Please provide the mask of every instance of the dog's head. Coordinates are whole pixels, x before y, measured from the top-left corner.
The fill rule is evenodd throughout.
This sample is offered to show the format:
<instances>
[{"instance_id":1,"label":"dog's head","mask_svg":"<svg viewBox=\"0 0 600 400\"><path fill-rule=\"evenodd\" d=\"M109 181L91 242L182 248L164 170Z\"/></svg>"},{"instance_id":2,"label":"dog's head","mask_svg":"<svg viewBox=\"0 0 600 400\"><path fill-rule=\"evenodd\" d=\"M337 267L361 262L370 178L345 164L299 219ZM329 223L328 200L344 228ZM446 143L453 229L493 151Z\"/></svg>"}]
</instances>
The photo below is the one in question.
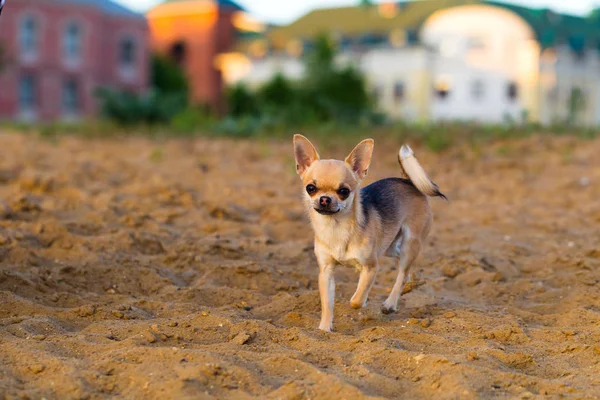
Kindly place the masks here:
<instances>
[{"instance_id":1,"label":"dog's head","mask_svg":"<svg viewBox=\"0 0 600 400\"><path fill-rule=\"evenodd\" d=\"M360 182L366 177L371 160L374 144L373 139L366 139L359 143L344 161L336 160L321 160L315 148L308 139L301 135L294 135L294 151L296 163L296 169L303 182L306 202L311 209L322 215L334 215L350 211L356 192L360 186Z\"/></svg>"}]
</instances>

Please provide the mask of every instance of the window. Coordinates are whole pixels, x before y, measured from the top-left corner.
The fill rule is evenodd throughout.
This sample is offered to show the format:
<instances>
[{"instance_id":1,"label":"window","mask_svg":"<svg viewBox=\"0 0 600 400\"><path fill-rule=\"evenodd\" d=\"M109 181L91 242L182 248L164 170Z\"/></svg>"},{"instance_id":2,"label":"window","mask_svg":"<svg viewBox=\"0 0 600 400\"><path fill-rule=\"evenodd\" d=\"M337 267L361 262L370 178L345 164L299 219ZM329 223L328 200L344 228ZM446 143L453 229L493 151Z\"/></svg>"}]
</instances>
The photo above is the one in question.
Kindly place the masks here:
<instances>
[{"instance_id":1,"label":"window","mask_svg":"<svg viewBox=\"0 0 600 400\"><path fill-rule=\"evenodd\" d=\"M62 109L65 114L73 115L77 113L79 109L79 93L78 86L77 82L73 79L68 79L63 83L62 94Z\"/></svg>"},{"instance_id":2,"label":"window","mask_svg":"<svg viewBox=\"0 0 600 400\"><path fill-rule=\"evenodd\" d=\"M436 81L434 85L434 89L437 96L439 98L443 100L449 97L451 89L451 82L449 78L447 77L441 77L436 80Z\"/></svg>"},{"instance_id":3,"label":"window","mask_svg":"<svg viewBox=\"0 0 600 400\"><path fill-rule=\"evenodd\" d=\"M371 33L367 33L362 35L358 38L358 44L365 47L376 46L383 44L387 42L388 38L380 34Z\"/></svg>"},{"instance_id":4,"label":"window","mask_svg":"<svg viewBox=\"0 0 600 400\"><path fill-rule=\"evenodd\" d=\"M340 41L338 46L341 51L345 51L352 48L353 44L353 39L345 36L343 36ZM306 47L308 43L307 44L306 41L303 44L304 47Z\"/></svg>"},{"instance_id":5,"label":"window","mask_svg":"<svg viewBox=\"0 0 600 400\"><path fill-rule=\"evenodd\" d=\"M480 100L483 99L484 95L484 84L481 80L477 79L472 82L471 88L471 92L472 98L476 100Z\"/></svg>"},{"instance_id":6,"label":"window","mask_svg":"<svg viewBox=\"0 0 600 400\"><path fill-rule=\"evenodd\" d=\"M404 84L401 82L396 82L394 85L393 92L394 102L397 104L401 102L404 98L405 91Z\"/></svg>"},{"instance_id":7,"label":"window","mask_svg":"<svg viewBox=\"0 0 600 400\"><path fill-rule=\"evenodd\" d=\"M185 63L186 55L186 45L184 42L180 41L172 45L171 49L171 56L174 61L180 66L181 66Z\"/></svg>"},{"instance_id":8,"label":"window","mask_svg":"<svg viewBox=\"0 0 600 400\"><path fill-rule=\"evenodd\" d=\"M134 67L136 60L136 47L133 38L125 38L120 42L119 59L120 65L123 67Z\"/></svg>"},{"instance_id":9,"label":"window","mask_svg":"<svg viewBox=\"0 0 600 400\"><path fill-rule=\"evenodd\" d=\"M514 101L517 100L518 96L518 87L516 83L514 82L509 82L507 88L507 94L508 98L510 101Z\"/></svg>"},{"instance_id":10,"label":"window","mask_svg":"<svg viewBox=\"0 0 600 400\"><path fill-rule=\"evenodd\" d=\"M22 112L23 111L29 112L34 110L36 106L36 83L35 79L33 75L25 75L20 78L19 87L19 106Z\"/></svg>"},{"instance_id":11,"label":"window","mask_svg":"<svg viewBox=\"0 0 600 400\"><path fill-rule=\"evenodd\" d=\"M419 31L415 29L412 29L407 31L407 43L411 45L417 44L419 40Z\"/></svg>"},{"instance_id":12,"label":"window","mask_svg":"<svg viewBox=\"0 0 600 400\"><path fill-rule=\"evenodd\" d=\"M39 29L37 21L33 16L25 16L22 20L19 30L19 39L20 47L22 54L27 55L36 55L38 51L38 35Z\"/></svg>"},{"instance_id":13,"label":"window","mask_svg":"<svg viewBox=\"0 0 600 400\"><path fill-rule=\"evenodd\" d=\"M80 26L76 23L72 22L67 25L64 32L63 39L63 45L64 55L67 60L79 60L81 57L82 40L81 36L81 30Z\"/></svg>"}]
</instances>

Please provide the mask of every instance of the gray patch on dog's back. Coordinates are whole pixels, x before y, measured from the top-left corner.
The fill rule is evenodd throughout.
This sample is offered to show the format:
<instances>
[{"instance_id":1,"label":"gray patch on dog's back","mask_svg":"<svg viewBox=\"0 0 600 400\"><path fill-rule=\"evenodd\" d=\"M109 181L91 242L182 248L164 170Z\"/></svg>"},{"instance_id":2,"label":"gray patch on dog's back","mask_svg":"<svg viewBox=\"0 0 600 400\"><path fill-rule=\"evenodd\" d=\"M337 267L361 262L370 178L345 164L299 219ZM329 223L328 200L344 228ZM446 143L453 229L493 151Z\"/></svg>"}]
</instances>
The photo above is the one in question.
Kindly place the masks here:
<instances>
[{"instance_id":1,"label":"gray patch on dog's back","mask_svg":"<svg viewBox=\"0 0 600 400\"><path fill-rule=\"evenodd\" d=\"M399 178L387 178L375 182L361 190L361 202L364 215L365 224L368 224L370 218L374 210L380 215L383 221L393 221L401 205L399 201L399 191L402 189L406 190L407 187L414 191L416 195L422 195L410 180Z\"/></svg>"}]
</instances>

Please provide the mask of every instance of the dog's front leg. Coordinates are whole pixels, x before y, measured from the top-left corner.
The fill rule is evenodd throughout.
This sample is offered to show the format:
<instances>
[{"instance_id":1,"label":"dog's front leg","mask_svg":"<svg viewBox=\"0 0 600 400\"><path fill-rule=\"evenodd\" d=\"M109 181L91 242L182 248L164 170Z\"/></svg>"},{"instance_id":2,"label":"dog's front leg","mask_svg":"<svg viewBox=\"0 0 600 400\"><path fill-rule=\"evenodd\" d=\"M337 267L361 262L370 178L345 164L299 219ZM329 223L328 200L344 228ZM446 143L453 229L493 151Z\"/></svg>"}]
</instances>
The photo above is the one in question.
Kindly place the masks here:
<instances>
[{"instance_id":1,"label":"dog's front leg","mask_svg":"<svg viewBox=\"0 0 600 400\"><path fill-rule=\"evenodd\" d=\"M331 332L333 328L334 302L335 298L335 286L334 273L335 261L329 256L320 252L317 249L316 253L320 271L319 274L319 288L322 312L321 315L320 329L327 332Z\"/></svg>"},{"instance_id":2,"label":"dog's front leg","mask_svg":"<svg viewBox=\"0 0 600 400\"><path fill-rule=\"evenodd\" d=\"M362 265L360 274L359 281L356 292L352 297L350 303L353 308L360 308L364 307L367 303L368 296L371 289L374 283L376 275L378 268L377 262L370 262L363 266Z\"/></svg>"}]
</instances>

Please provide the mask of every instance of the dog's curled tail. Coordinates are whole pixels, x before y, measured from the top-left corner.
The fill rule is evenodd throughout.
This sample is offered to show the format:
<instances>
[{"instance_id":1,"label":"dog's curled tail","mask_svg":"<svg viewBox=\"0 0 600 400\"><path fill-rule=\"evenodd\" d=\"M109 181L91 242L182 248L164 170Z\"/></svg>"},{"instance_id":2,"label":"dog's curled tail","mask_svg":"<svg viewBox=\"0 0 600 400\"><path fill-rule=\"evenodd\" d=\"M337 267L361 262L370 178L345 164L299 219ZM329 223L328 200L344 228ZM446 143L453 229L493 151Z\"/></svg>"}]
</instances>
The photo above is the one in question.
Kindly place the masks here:
<instances>
[{"instance_id":1,"label":"dog's curled tail","mask_svg":"<svg viewBox=\"0 0 600 400\"><path fill-rule=\"evenodd\" d=\"M401 168L405 177L409 179L419 191L425 195L432 197L441 197L446 200L447 200L446 196L440 192L439 188L436 183L433 182L426 173L416 158L411 148L407 145L403 145L399 151L398 157Z\"/></svg>"}]
</instances>

